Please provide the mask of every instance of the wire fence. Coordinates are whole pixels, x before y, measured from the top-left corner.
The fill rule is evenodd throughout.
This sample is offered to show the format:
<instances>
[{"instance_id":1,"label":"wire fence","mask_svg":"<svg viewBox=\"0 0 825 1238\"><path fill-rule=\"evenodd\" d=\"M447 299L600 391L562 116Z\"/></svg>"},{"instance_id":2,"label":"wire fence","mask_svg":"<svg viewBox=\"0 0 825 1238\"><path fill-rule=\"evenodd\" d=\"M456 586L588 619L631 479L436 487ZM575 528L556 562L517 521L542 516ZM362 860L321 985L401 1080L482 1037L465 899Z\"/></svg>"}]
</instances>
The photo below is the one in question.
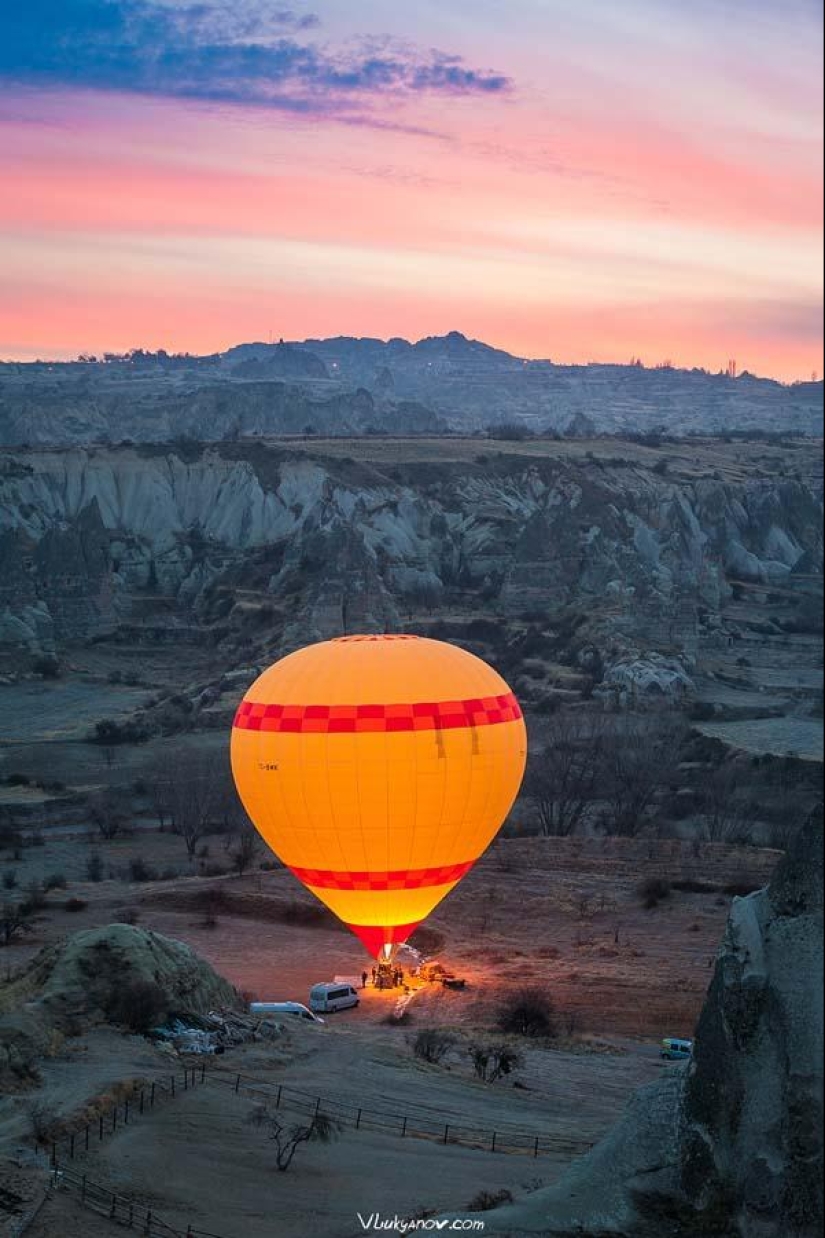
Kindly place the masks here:
<instances>
[{"instance_id":1,"label":"wire fence","mask_svg":"<svg viewBox=\"0 0 825 1238\"><path fill-rule=\"evenodd\" d=\"M213 1071L207 1076L211 1081L232 1088L236 1094L243 1092L269 1104L274 1110L291 1112L308 1119L322 1115L346 1129L370 1131L411 1138L425 1139L445 1145L457 1145L495 1153L528 1155L535 1158L552 1153L569 1156L581 1155L592 1147L592 1142L559 1135L528 1133L505 1128L482 1128L469 1125L462 1120L446 1120L431 1118L419 1113L401 1113L363 1107L351 1102L317 1096L282 1083L272 1083L239 1074L229 1076Z\"/></svg>"},{"instance_id":2,"label":"wire fence","mask_svg":"<svg viewBox=\"0 0 825 1238\"><path fill-rule=\"evenodd\" d=\"M145 1238L221 1238L221 1236L189 1225L184 1229L171 1225L148 1206L118 1194L92 1180L85 1174L59 1163L52 1165L51 1190L68 1192L86 1208L108 1218L110 1221L135 1230Z\"/></svg>"},{"instance_id":3,"label":"wire fence","mask_svg":"<svg viewBox=\"0 0 825 1238\"><path fill-rule=\"evenodd\" d=\"M195 1067L185 1067L182 1072L164 1076L144 1084L137 1085L129 1097L116 1102L74 1131L49 1142L50 1161L53 1168L61 1161L73 1160L89 1150L93 1146L133 1123L160 1103L173 1099L204 1083L207 1077L206 1068L205 1063Z\"/></svg>"},{"instance_id":4,"label":"wire fence","mask_svg":"<svg viewBox=\"0 0 825 1238\"><path fill-rule=\"evenodd\" d=\"M592 1142L561 1136L521 1132L505 1128L478 1128L455 1119L449 1122L419 1113L402 1113L364 1107L341 1099L325 1098L282 1083L274 1083L241 1074L230 1075L217 1070L207 1071L205 1062L178 1073L167 1075L136 1087L133 1093L75 1131L50 1144L51 1190L69 1192L85 1207L147 1238L222 1238L217 1234L188 1225L185 1229L171 1225L146 1204L120 1194L96 1182L71 1163L93 1147L153 1111L158 1104L181 1096L209 1081L266 1103L269 1109L293 1114L307 1123L322 1115L344 1129L378 1132L404 1138L426 1139L444 1146L455 1145L501 1154L518 1154L536 1157L553 1153L574 1157L592 1148Z\"/></svg>"},{"instance_id":5,"label":"wire fence","mask_svg":"<svg viewBox=\"0 0 825 1238\"><path fill-rule=\"evenodd\" d=\"M292 1114L305 1125L322 1115L343 1130L377 1132L403 1138L425 1139L443 1146L455 1145L494 1153L524 1155L535 1158L549 1154L576 1156L590 1149L591 1142L559 1135L529 1133L505 1127L479 1128L459 1119L433 1118L421 1112L397 1112L363 1106L338 1098L324 1097L284 1084L207 1068L206 1061L137 1086L132 1094L49 1146L53 1190L69 1191L83 1206L124 1227L134 1229L145 1238L218 1238L222 1236L189 1225L184 1229L169 1224L148 1205L119 1194L91 1179L72 1163L106 1139L151 1113L158 1104L175 1099L208 1082L264 1102L269 1110Z\"/></svg>"}]
</instances>

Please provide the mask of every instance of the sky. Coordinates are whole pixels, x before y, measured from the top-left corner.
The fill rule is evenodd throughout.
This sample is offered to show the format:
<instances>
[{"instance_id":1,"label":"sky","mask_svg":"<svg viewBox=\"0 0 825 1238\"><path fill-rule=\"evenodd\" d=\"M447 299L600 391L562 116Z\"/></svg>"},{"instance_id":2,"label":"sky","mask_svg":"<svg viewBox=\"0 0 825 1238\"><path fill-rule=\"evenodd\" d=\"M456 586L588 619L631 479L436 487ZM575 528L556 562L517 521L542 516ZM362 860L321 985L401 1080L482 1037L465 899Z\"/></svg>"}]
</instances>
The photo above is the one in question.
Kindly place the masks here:
<instances>
[{"instance_id":1,"label":"sky","mask_svg":"<svg viewBox=\"0 0 825 1238\"><path fill-rule=\"evenodd\" d=\"M346 335L417 338L457 330L522 355L572 363L640 359L719 370L733 357L739 368L789 381L822 375L822 17L818 0L506 0L317 0L30 0L0 8L0 359L61 358L137 347L208 353L248 340Z\"/></svg>"}]
</instances>

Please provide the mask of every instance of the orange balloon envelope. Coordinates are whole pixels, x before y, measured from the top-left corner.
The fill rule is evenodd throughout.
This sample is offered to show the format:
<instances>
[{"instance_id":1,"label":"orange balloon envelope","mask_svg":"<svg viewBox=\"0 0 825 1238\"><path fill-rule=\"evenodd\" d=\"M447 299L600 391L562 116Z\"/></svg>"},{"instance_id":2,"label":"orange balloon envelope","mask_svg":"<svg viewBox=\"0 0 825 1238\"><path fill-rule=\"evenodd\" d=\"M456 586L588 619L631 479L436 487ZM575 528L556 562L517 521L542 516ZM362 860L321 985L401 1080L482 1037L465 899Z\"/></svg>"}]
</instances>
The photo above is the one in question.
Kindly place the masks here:
<instances>
[{"instance_id":1,"label":"orange balloon envelope","mask_svg":"<svg viewBox=\"0 0 825 1238\"><path fill-rule=\"evenodd\" d=\"M482 660L449 643L409 635L346 636L305 647L272 665L250 687L234 718L231 745L232 770L243 805L264 839L295 875L353 931L375 957L389 957L473 865L498 831L518 792L525 766L526 734L520 707L505 681Z\"/></svg>"}]
</instances>

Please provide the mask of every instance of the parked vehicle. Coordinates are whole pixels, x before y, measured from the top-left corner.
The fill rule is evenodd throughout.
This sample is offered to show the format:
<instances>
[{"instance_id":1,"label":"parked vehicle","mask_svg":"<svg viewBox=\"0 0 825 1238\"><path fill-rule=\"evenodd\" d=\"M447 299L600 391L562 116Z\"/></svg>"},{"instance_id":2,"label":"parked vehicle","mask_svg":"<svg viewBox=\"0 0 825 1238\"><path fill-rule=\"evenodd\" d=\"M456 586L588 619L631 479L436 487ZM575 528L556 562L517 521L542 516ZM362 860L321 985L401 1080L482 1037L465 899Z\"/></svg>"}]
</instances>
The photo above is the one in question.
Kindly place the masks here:
<instances>
[{"instance_id":1,"label":"parked vehicle","mask_svg":"<svg viewBox=\"0 0 825 1238\"><path fill-rule=\"evenodd\" d=\"M309 1003L311 1011L320 1012L331 1012L359 1006L359 999L357 990L351 985L328 982L314 985L311 989Z\"/></svg>"},{"instance_id":2,"label":"parked vehicle","mask_svg":"<svg viewBox=\"0 0 825 1238\"><path fill-rule=\"evenodd\" d=\"M662 1040L662 1045L661 1056L669 1060L685 1060L690 1058L692 1052L693 1044L692 1040L668 1037Z\"/></svg>"},{"instance_id":3,"label":"parked vehicle","mask_svg":"<svg viewBox=\"0 0 825 1238\"><path fill-rule=\"evenodd\" d=\"M259 1001L250 1003L249 1013L258 1017L279 1016L285 1015L323 1025L324 1021L303 1004L292 1001L274 1002Z\"/></svg>"}]
</instances>

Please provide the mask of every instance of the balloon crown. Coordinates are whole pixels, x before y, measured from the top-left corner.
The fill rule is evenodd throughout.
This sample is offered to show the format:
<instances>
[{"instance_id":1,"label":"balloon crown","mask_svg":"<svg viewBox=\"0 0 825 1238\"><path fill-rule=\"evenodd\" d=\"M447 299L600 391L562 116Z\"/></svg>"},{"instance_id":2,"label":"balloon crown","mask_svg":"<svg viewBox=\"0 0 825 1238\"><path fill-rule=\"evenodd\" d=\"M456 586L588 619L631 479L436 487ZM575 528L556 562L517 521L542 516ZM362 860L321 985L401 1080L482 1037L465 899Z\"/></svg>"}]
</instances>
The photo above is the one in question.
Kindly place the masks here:
<instances>
[{"instance_id":1,"label":"balloon crown","mask_svg":"<svg viewBox=\"0 0 825 1238\"><path fill-rule=\"evenodd\" d=\"M341 643L387 641L415 641L420 639L417 635L409 634L365 634L361 635L351 635L333 638L333 643Z\"/></svg>"}]
</instances>

